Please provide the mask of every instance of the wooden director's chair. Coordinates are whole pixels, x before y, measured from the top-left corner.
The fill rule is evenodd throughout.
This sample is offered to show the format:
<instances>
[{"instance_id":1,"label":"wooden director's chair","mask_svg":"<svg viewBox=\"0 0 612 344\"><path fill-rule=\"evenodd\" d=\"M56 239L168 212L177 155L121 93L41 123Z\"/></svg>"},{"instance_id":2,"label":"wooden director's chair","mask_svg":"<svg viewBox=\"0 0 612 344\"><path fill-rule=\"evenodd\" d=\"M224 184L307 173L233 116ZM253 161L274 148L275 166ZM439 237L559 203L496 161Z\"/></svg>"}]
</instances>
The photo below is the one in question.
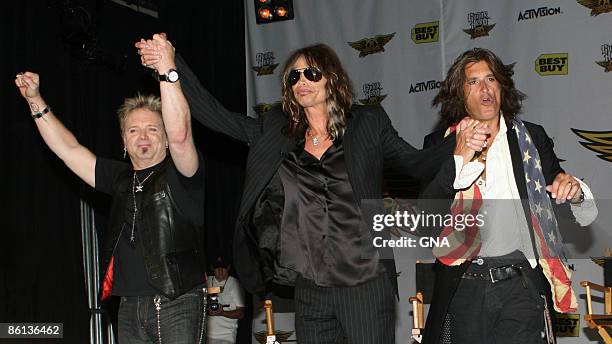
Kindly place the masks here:
<instances>
[{"instance_id":1,"label":"wooden director's chair","mask_svg":"<svg viewBox=\"0 0 612 344\"><path fill-rule=\"evenodd\" d=\"M415 274L416 294L415 296L408 298L412 305L413 319L412 331L411 338L416 342L421 344L425 321L424 317L423 304L430 304L433 291L434 281L435 277L434 272L434 263L422 263L418 260L415 265L416 270Z\"/></svg>"},{"instance_id":2,"label":"wooden director's chair","mask_svg":"<svg viewBox=\"0 0 612 344\"><path fill-rule=\"evenodd\" d=\"M584 318L590 328L597 330L600 336L606 344L612 344L612 337L610 333L612 329L612 253L610 249L606 249L604 257L598 258L594 258L593 261L604 267L604 286L588 281L582 281L581 285L586 288L587 304L587 314L585 314ZM592 298L591 291L594 290L603 293L604 309L604 314L593 314L592 303Z\"/></svg>"}]
</instances>

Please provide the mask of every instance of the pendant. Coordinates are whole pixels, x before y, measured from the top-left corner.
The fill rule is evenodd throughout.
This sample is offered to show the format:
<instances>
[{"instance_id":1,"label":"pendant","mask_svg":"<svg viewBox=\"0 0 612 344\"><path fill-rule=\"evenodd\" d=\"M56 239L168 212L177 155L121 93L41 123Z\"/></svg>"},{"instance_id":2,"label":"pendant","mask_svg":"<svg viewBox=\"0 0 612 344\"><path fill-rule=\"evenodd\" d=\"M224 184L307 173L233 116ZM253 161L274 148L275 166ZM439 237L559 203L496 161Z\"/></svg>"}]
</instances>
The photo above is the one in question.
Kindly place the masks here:
<instances>
[{"instance_id":1,"label":"pendant","mask_svg":"<svg viewBox=\"0 0 612 344\"><path fill-rule=\"evenodd\" d=\"M317 137L312 137L312 141L313 145L317 146L319 143L319 138Z\"/></svg>"},{"instance_id":2,"label":"pendant","mask_svg":"<svg viewBox=\"0 0 612 344\"><path fill-rule=\"evenodd\" d=\"M143 192L143 186L141 185L137 185L136 188L135 192Z\"/></svg>"}]
</instances>

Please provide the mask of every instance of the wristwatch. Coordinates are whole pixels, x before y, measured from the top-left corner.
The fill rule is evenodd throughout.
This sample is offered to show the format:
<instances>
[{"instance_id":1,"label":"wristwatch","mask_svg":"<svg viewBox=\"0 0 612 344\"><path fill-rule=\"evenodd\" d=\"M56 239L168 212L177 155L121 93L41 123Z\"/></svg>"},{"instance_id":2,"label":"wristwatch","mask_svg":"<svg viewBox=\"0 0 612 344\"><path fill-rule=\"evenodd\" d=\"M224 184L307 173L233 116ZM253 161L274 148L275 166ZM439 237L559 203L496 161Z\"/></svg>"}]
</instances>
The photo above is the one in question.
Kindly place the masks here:
<instances>
[{"instance_id":1,"label":"wristwatch","mask_svg":"<svg viewBox=\"0 0 612 344\"><path fill-rule=\"evenodd\" d=\"M167 82L174 83L179 80L179 73L174 69L170 69L169 71L164 74L159 74L158 76L158 80Z\"/></svg>"}]
</instances>

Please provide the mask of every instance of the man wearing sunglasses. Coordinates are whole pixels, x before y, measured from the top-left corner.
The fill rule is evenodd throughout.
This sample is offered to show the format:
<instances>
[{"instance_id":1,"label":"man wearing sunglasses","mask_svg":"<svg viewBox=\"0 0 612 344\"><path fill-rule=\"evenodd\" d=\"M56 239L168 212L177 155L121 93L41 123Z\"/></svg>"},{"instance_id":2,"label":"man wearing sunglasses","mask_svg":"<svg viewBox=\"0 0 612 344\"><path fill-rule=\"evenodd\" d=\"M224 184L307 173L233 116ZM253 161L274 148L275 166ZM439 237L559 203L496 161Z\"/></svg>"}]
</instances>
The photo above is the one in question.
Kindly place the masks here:
<instances>
[{"instance_id":1,"label":"man wearing sunglasses","mask_svg":"<svg viewBox=\"0 0 612 344\"><path fill-rule=\"evenodd\" d=\"M290 55L282 73L282 106L270 110L264 120L229 112L198 82L197 78L180 57L176 61L185 94L191 106L193 117L210 129L226 134L249 145L245 184L234 239L234 259L237 272L245 289L255 293L265 292L266 283L273 282L295 286L295 324L299 343L334 343L345 339L350 343L395 343L395 311L394 288L397 284L393 259L383 260L375 247L361 244L371 236L360 219L365 218L362 199L382 199L383 165L418 178L434 175L441 167L454 175L454 158L441 158L453 149L452 139L429 152L420 152L400 138L382 107L355 105L350 81L335 52L326 45L318 44L300 49ZM143 65L153 66L170 57L156 51L156 45L166 37L154 34L153 40L137 42ZM472 149L479 150L484 143L486 129L478 127Z\"/></svg>"}]
</instances>

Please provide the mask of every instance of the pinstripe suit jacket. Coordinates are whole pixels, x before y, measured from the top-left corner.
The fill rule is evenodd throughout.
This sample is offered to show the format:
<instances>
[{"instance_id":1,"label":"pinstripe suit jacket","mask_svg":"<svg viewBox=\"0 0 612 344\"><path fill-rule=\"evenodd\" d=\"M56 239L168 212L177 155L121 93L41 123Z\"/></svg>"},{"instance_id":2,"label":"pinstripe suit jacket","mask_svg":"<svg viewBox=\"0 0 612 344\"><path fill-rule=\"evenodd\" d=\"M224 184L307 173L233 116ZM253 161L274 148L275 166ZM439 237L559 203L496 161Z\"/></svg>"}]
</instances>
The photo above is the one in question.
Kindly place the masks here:
<instances>
[{"instance_id":1,"label":"pinstripe suit jacket","mask_svg":"<svg viewBox=\"0 0 612 344\"><path fill-rule=\"evenodd\" d=\"M249 292L263 292L265 287L257 249L257 240L250 227L251 210L259 196L279 168L286 155L295 145L295 140L285 134L289 118L279 106L269 111L265 119L256 119L228 111L203 87L181 57L177 56L177 68L180 72L182 89L189 103L192 116L199 122L210 129L225 134L249 145L244 186L234 237L234 263L242 284ZM449 153L452 146L444 145L437 146L429 151L421 152L400 138L382 107L354 105L349 113L343 143L348 176L358 205L362 199L382 199L383 168L392 167L411 176L422 178L436 174L443 162L446 169L451 169L450 173L439 173L440 176L454 175L454 165ZM391 278L393 285L397 285L393 260L383 260ZM429 185L445 185L449 182L440 180ZM433 150L445 152L440 154L432 154Z\"/></svg>"}]
</instances>

